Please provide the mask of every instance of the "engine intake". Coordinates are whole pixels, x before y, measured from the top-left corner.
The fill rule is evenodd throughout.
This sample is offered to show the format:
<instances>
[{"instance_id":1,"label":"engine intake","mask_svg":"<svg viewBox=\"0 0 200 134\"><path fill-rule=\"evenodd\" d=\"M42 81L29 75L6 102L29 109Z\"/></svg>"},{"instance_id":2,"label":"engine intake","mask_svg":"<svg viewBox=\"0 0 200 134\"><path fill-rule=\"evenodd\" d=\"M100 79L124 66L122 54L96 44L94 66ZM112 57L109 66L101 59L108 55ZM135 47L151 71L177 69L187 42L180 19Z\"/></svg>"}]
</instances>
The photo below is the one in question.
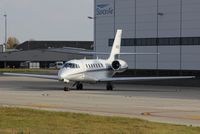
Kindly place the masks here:
<instances>
[{"instance_id":1,"label":"engine intake","mask_svg":"<svg viewBox=\"0 0 200 134\"><path fill-rule=\"evenodd\" d=\"M116 60L117 61L113 61L112 64L112 68L115 70L119 70L121 66L120 62Z\"/></svg>"}]
</instances>

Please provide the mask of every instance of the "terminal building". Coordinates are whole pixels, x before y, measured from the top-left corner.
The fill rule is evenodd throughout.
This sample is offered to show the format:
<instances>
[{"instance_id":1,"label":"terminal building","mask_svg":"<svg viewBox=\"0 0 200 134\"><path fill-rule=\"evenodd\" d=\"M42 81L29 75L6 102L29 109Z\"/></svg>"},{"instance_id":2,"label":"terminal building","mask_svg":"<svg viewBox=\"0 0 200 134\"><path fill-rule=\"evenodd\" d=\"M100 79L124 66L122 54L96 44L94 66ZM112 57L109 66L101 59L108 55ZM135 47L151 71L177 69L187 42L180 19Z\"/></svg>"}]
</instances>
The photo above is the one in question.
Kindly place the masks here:
<instances>
[{"instance_id":1,"label":"terminal building","mask_svg":"<svg viewBox=\"0 0 200 134\"><path fill-rule=\"evenodd\" d=\"M161 53L157 55L137 55L121 56L121 58L127 61L129 65L129 68L135 70L135 73L143 73L163 75L199 75L200 69L200 18L198 17L200 13L200 0L94 0L94 29L95 47L96 51L106 51L110 52L114 37L117 29L123 29L122 46L122 52L144 52Z\"/></svg>"}]
</instances>

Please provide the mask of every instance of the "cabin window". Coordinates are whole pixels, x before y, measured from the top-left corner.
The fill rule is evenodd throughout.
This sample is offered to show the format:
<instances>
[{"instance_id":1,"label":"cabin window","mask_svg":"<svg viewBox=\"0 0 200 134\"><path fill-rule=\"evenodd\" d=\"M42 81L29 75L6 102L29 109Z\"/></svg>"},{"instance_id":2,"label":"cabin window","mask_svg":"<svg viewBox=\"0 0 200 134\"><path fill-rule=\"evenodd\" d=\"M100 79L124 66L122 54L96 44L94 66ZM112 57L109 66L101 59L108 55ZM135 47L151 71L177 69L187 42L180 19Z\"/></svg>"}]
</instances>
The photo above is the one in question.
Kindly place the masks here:
<instances>
[{"instance_id":1,"label":"cabin window","mask_svg":"<svg viewBox=\"0 0 200 134\"><path fill-rule=\"evenodd\" d=\"M81 67L77 64L73 63L65 63L64 66L66 68L79 68Z\"/></svg>"}]
</instances>

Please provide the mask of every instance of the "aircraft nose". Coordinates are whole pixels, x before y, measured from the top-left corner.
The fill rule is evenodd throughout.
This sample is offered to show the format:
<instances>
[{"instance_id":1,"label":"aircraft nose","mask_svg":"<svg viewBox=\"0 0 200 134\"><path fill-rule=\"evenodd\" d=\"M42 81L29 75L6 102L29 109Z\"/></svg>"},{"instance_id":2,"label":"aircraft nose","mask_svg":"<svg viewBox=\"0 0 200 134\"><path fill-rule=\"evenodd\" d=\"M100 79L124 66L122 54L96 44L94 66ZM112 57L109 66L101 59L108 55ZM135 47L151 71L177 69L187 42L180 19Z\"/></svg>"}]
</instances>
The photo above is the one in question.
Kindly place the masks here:
<instances>
[{"instance_id":1,"label":"aircraft nose","mask_svg":"<svg viewBox=\"0 0 200 134\"><path fill-rule=\"evenodd\" d=\"M64 74L65 70L61 69L60 71L59 69L58 76L60 80L66 79L65 78L65 72Z\"/></svg>"}]
</instances>

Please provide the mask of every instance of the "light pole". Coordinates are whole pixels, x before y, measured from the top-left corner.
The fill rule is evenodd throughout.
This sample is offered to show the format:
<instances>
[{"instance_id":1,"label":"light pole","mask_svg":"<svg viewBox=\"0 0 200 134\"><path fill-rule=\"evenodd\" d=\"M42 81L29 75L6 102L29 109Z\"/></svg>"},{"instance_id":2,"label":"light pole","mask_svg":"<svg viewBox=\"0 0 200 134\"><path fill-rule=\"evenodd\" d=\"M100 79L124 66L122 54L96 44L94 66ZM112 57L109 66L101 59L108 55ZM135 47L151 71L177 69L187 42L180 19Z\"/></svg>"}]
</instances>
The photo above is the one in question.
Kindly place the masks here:
<instances>
[{"instance_id":1,"label":"light pole","mask_svg":"<svg viewBox=\"0 0 200 134\"><path fill-rule=\"evenodd\" d=\"M87 16L89 17L87 18L93 20L93 24L94 22L93 26L94 32L93 30L94 39L93 37L94 44L93 42L94 51L96 52L96 17ZM96 58L96 53L95 55Z\"/></svg>"},{"instance_id":2,"label":"light pole","mask_svg":"<svg viewBox=\"0 0 200 134\"><path fill-rule=\"evenodd\" d=\"M7 14L4 14L5 20L5 46L7 43Z\"/></svg>"}]
</instances>

